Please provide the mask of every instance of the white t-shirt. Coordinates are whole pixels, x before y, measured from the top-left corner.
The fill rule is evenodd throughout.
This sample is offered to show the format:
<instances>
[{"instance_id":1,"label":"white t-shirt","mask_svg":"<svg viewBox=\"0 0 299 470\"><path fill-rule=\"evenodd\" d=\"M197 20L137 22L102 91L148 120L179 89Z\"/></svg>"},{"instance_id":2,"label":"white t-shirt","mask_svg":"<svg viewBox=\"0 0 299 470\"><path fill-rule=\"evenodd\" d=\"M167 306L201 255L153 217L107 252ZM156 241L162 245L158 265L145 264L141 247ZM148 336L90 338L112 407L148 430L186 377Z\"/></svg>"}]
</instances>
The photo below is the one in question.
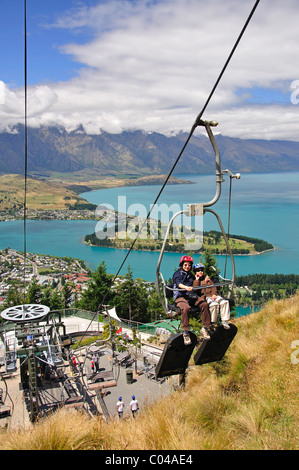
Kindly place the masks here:
<instances>
[{"instance_id":1,"label":"white t-shirt","mask_svg":"<svg viewBox=\"0 0 299 470\"><path fill-rule=\"evenodd\" d=\"M132 411L136 411L138 408L138 402L135 398L135 400L133 400L130 402L130 406Z\"/></svg>"},{"instance_id":2,"label":"white t-shirt","mask_svg":"<svg viewBox=\"0 0 299 470\"><path fill-rule=\"evenodd\" d=\"M119 412L123 412L124 407L124 403L122 401L118 401L116 405L118 413Z\"/></svg>"}]
</instances>

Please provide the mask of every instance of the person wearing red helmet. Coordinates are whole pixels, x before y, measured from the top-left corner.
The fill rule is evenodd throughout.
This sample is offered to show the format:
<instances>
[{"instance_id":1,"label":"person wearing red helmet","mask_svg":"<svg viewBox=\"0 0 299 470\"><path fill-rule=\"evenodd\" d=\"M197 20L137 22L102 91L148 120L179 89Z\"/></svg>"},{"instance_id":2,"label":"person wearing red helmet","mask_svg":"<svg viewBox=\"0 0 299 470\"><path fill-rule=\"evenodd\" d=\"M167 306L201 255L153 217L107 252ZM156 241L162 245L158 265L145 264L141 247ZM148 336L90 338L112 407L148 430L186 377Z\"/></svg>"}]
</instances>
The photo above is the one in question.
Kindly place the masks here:
<instances>
[{"instance_id":1,"label":"person wearing red helmet","mask_svg":"<svg viewBox=\"0 0 299 470\"><path fill-rule=\"evenodd\" d=\"M181 318L185 345L191 344L191 340L189 334L189 314L191 307L190 303L191 303L199 307L199 311L202 317L203 327L201 331L205 339L211 339L207 331L210 326L210 315L208 305L202 298L197 296L193 291L193 284L195 277L192 272L193 260L191 256L185 255L180 258L180 266L173 276L173 288L178 290L174 290L174 301L181 311Z\"/></svg>"},{"instance_id":2,"label":"person wearing red helmet","mask_svg":"<svg viewBox=\"0 0 299 470\"><path fill-rule=\"evenodd\" d=\"M190 262L191 264L191 268L193 265L193 258L187 255L185 255L181 257L179 265L182 267L183 263L186 262Z\"/></svg>"}]
</instances>

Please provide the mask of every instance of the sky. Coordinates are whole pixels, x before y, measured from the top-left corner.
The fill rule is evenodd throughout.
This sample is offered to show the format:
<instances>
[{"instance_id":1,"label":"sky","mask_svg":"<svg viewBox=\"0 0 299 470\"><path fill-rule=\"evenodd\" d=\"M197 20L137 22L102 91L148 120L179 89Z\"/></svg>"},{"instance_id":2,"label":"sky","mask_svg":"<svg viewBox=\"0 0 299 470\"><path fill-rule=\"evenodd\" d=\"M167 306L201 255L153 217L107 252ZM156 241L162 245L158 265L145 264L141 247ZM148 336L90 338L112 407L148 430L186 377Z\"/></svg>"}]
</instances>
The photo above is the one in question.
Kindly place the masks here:
<instances>
[{"instance_id":1,"label":"sky","mask_svg":"<svg viewBox=\"0 0 299 470\"><path fill-rule=\"evenodd\" d=\"M36 127L43 125L61 125L71 132L83 126L87 133L98 134L104 131L112 133L138 129L148 132L158 132L169 135L190 131L197 116L201 111L256 1L254 0L85 0L26 0L27 22L28 125ZM290 140L299 141L299 0L260 0L258 7L202 118L219 122L217 132L227 136L253 139ZM24 0L0 0L0 131L13 131L13 126L24 121L24 79L25 75L24 42Z\"/></svg>"}]
</instances>

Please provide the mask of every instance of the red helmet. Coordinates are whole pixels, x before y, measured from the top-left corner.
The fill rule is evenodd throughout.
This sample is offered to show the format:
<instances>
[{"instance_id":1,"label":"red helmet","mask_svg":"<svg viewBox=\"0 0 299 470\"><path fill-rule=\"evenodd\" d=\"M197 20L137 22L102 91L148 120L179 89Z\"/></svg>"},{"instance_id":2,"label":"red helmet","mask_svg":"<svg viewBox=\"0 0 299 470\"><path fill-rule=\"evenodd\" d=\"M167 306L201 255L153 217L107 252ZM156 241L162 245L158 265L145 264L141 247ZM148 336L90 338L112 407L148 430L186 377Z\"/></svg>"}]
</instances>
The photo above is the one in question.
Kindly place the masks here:
<instances>
[{"instance_id":1,"label":"red helmet","mask_svg":"<svg viewBox=\"0 0 299 470\"><path fill-rule=\"evenodd\" d=\"M189 255L185 255L181 257L180 261L179 265L180 263L180 267L184 262L190 262L191 264L192 265L193 265L193 261L192 257L188 256Z\"/></svg>"}]
</instances>

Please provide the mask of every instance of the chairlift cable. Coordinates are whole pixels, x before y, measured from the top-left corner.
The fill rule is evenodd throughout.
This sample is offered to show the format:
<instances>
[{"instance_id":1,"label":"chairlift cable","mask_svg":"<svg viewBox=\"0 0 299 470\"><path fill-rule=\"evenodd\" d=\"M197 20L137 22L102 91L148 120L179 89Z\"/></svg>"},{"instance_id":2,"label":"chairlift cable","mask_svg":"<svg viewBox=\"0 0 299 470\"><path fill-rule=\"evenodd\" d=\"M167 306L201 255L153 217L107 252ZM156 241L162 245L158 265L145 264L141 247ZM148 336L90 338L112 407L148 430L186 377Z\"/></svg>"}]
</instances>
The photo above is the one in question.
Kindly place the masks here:
<instances>
[{"instance_id":1,"label":"chairlift cable","mask_svg":"<svg viewBox=\"0 0 299 470\"><path fill-rule=\"evenodd\" d=\"M116 279L124 265L134 246L145 224L149 218L153 209L160 197L173 172L190 140L196 128L201 122L201 118L217 88L222 77L253 15L258 5L260 0L257 0L228 58L218 77L204 106L196 119L184 144L177 158L164 182L138 232L120 266L111 283L110 287L107 291L98 307L98 311L102 306ZM27 65L27 0L24 0L24 168L24 205L23 209L24 255L24 291L25 293L26 280L25 278L26 274L27 248L27 200L28 166L28 88ZM93 318L94 318L97 313L96 311Z\"/></svg>"},{"instance_id":2,"label":"chairlift cable","mask_svg":"<svg viewBox=\"0 0 299 470\"><path fill-rule=\"evenodd\" d=\"M27 249L27 188L28 154L28 136L27 97L28 88L27 79L27 9L26 0L24 0L24 134L24 194L23 221L24 241L23 239L24 247L24 292L26 287L25 273L26 269Z\"/></svg>"},{"instance_id":3,"label":"chairlift cable","mask_svg":"<svg viewBox=\"0 0 299 470\"><path fill-rule=\"evenodd\" d=\"M225 71L245 32L260 1L261 0L257 0L245 23L231 52L223 67L219 76L216 81L214 86L204 106L195 121L188 136L186 141L170 171L153 203L151 208L148 213L137 235L133 241L130 248L113 279L112 285L120 272L125 263L137 240L145 224L149 218L153 209L161 195L172 174L182 155L194 132L196 128L200 123L201 118L218 86L221 79ZM109 291L108 291L105 296L100 305L103 303Z\"/></svg>"},{"instance_id":4,"label":"chairlift cable","mask_svg":"<svg viewBox=\"0 0 299 470\"><path fill-rule=\"evenodd\" d=\"M201 122L201 118L207 107L218 86L220 81L232 58L248 26L251 20L260 1L261 0L257 0L254 5L228 57L212 89L204 106L201 111L198 115L183 146L177 158L163 184L153 203L136 236L132 243L119 268L117 272L114 276L112 280L110 288L105 293L103 298L98 307L97 311L94 315L90 323L91 324L97 313L105 301L110 290L120 272L134 247L135 244L145 224L149 218L153 209L160 197L174 170L178 163L190 140L197 126L199 126Z\"/></svg>"},{"instance_id":5,"label":"chairlift cable","mask_svg":"<svg viewBox=\"0 0 299 470\"><path fill-rule=\"evenodd\" d=\"M153 204L154 206L157 202L169 179L173 172L183 153L193 134L195 130L200 124L201 118L218 86L221 79L228 65L231 60L233 55L239 44L241 39L244 34L247 27L250 22L253 15L260 1L261 0L257 0L239 35L237 40L230 53L222 69L220 74L217 79L204 106L199 114L196 119L193 125L186 141L172 168L169 173L158 194ZM151 210L147 217L148 218L151 212Z\"/></svg>"},{"instance_id":6,"label":"chairlift cable","mask_svg":"<svg viewBox=\"0 0 299 470\"><path fill-rule=\"evenodd\" d=\"M216 81L214 86L204 106L199 114L196 119L193 125L185 143L177 158L164 182L160 190L139 231L121 265L114 279L117 277L130 253L134 246L136 241L140 234L153 209L161 195L168 181L180 159L196 128L200 123L201 118L218 86L221 79L234 53L238 46L241 39L244 34L247 27L250 22L253 15L260 1L261 0L257 0L246 22L243 27L241 32L224 65L219 76Z\"/></svg>"},{"instance_id":7,"label":"chairlift cable","mask_svg":"<svg viewBox=\"0 0 299 470\"><path fill-rule=\"evenodd\" d=\"M197 126L212 97L225 71L234 53L238 46L240 41L246 30L251 20L260 1L261 0L257 0L246 21L233 48L232 49L230 54L217 80L216 81L214 86L202 110L199 115L198 115L194 124L195 128Z\"/></svg>"}]
</instances>

